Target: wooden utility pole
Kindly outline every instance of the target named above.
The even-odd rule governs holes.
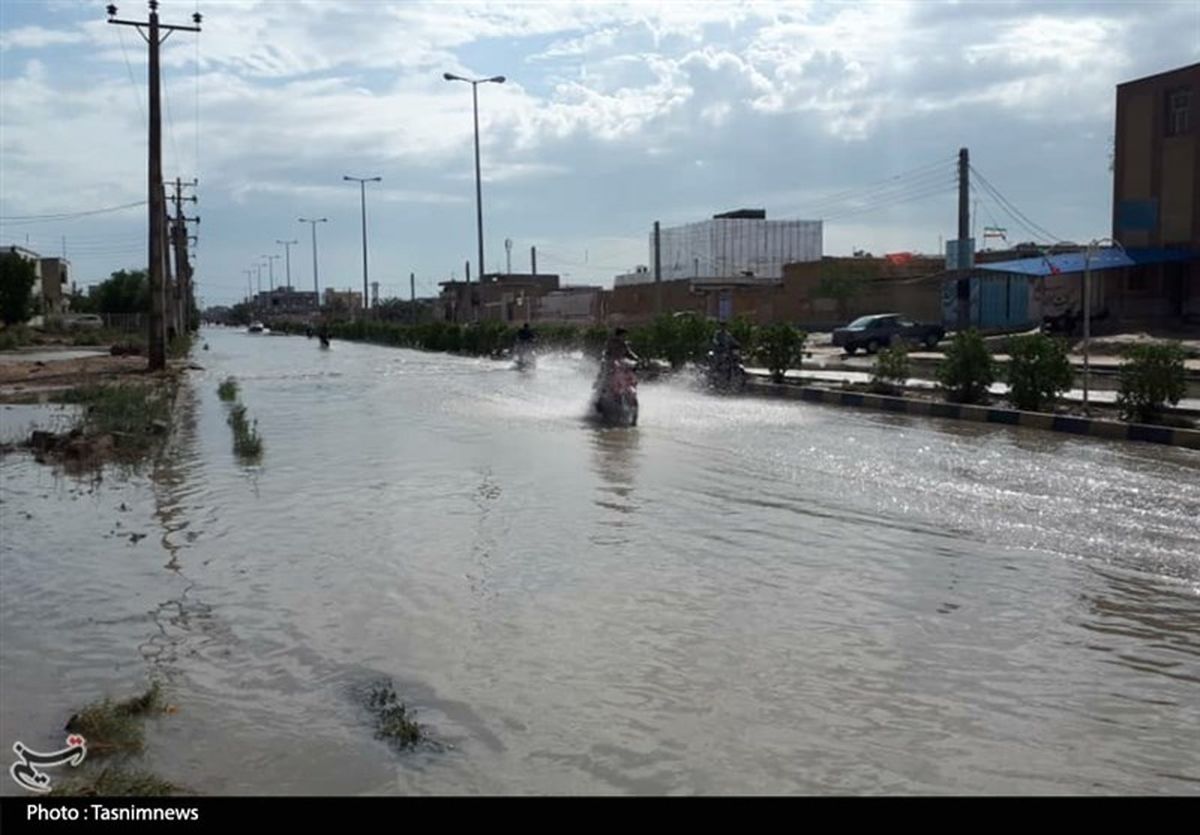
[[[969,174],[969,154],[967,148],[961,148],[959,152],[958,171],[958,225],[959,253],[958,264],[959,268],[965,269],[969,266],[968,259],[967,241],[970,234]]]
[[[166,216],[162,174],[160,79],[160,45],[176,30],[199,32],[202,17],[198,11],[192,15],[194,26],[160,24],[157,11],[159,0],[149,0],[149,16],[147,21],[138,21],[117,19],[117,5],[109,4],[106,9],[109,23],[136,27],[149,46],[148,78],[149,95],[148,212],[149,229],[148,260],[150,303],[148,334],[149,371],[164,370],[166,362],[166,287],[164,277]]]
[[[416,324],[417,320],[415,298],[415,273],[410,272],[410,304],[411,324]]]
[[[191,331],[190,313],[194,294],[191,277],[191,268],[188,256],[188,243],[189,237],[186,225],[189,221],[199,223],[199,217],[189,218],[183,214],[182,205],[184,201],[196,202],[196,196],[184,197],[182,192],[185,187],[196,187],[196,180],[185,183],[178,177],[174,183],[175,193],[173,199],[175,206],[175,214],[171,230],[171,238],[174,250],[175,266],[174,301],[172,314],[174,318],[176,333],[181,334]]]

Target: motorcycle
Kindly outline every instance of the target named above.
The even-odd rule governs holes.
[[[636,364],[624,359],[614,361],[602,371],[596,382],[592,404],[592,411],[595,418],[606,425],[631,427],[637,425],[638,415]]]
[[[708,352],[706,365],[705,378],[709,387],[717,391],[730,392],[739,392],[744,389],[747,381],[747,374],[741,362],[740,352],[735,347],[723,351],[715,349]]]
[[[536,356],[532,342],[518,342],[514,352],[514,367],[520,371],[530,370],[536,367]]]

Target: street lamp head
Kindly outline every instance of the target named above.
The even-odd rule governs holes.
[[[444,80],[451,81],[458,80],[463,81],[467,81],[467,79],[456,75],[449,72],[444,72],[443,75]]]
[[[110,4],[106,8],[107,13],[109,18],[114,18],[118,11],[118,7],[114,4]]]
[[[491,78],[487,79],[487,81],[495,83],[502,84],[506,82],[506,77],[502,75],[498,75]]]
[[[343,178],[344,181],[354,181],[354,178],[351,177],[347,175],[344,175]]]
[[[195,25],[198,26],[202,23],[202,15],[198,11],[193,14],[192,19]]]
[[[381,182],[382,179],[381,176],[375,176],[377,177],[370,178],[369,177],[367,181],[372,182]]]

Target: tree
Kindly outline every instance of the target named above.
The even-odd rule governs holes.
[[[786,323],[777,323],[762,329],[758,339],[756,355],[767,367],[775,383],[782,383],[787,370],[800,367],[807,334]]]
[[[34,314],[33,288],[37,278],[34,264],[12,251],[0,256],[0,318],[7,326],[27,321]]]
[[[906,347],[899,343],[879,353],[874,364],[870,386],[873,391],[885,394],[897,394],[906,384],[910,374],[909,358]]]
[[[148,313],[150,306],[149,284],[146,270],[131,271],[121,270],[111,274],[110,278],[89,289],[89,294],[95,302],[96,309],[102,313],[115,314]]]
[[[995,378],[995,367],[993,359],[988,351],[981,335],[974,328],[957,334],[945,354],[945,359],[937,371],[938,382],[947,393],[947,398],[954,402],[970,404],[982,402]]]
[[[1166,403],[1177,404],[1186,391],[1186,377],[1183,347],[1178,341],[1159,344],[1133,345],[1122,351],[1125,362],[1120,366],[1117,404],[1123,419],[1149,423],[1157,421]]]
[[[1069,389],[1073,381],[1073,373],[1064,343],[1044,334],[1035,334],[1011,339],[1009,345],[1010,362],[1008,367],[1009,399],[1019,410],[1040,411],[1046,403],[1052,403],[1065,391]]]

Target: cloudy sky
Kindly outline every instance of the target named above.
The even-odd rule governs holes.
[[[247,275],[290,240],[293,284],[312,287],[310,229],[298,217],[329,217],[317,230],[322,286],[361,287],[360,190],[342,175],[383,177],[367,187],[370,274],[386,296],[407,294],[410,271],[423,295],[476,258],[470,87],[442,80],[442,72],[509,79],[479,87],[487,270],[505,267],[505,240],[512,239],[513,270],[528,270],[529,246],[537,245],[539,271],[561,273],[567,282],[611,284],[613,275],[647,261],[649,227],[689,222],[736,207],[765,207],[769,217],[824,219],[825,253],[935,251],[956,227],[955,157],[964,145],[985,181],[974,190],[975,225],[1007,227],[1010,240],[1085,239],[1109,233],[1112,179],[1108,169],[1116,83],[1200,61],[1199,0],[1120,2],[716,2],[598,3],[162,0],[162,22],[185,24],[198,9],[204,31],[175,33],[164,45],[164,174],[199,180],[197,276],[204,303],[226,303],[245,295]],[[103,3],[6,0],[0,6],[0,240],[71,258],[81,285],[145,263],[145,206],[62,219],[38,217],[119,207],[146,199],[146,47],[136,29],[106,24]],[[120,17],[145,19],[145,2],[120,2]],[[278,281],[285,271],[283,257],[272,263]]]

